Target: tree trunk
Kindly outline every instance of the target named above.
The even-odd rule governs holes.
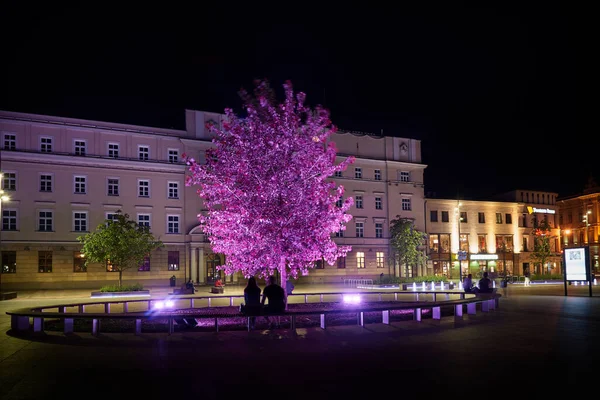
[[[122,271],[123,270],[119,269],[119,288],[122,287]]]
[[[280,271],[281,283],[281,287],[283,288],[284,292],[284,298],[285,310],[287,311],[288,308],[287,303],[287,276],[286,265],[283,265],[283,266]]]

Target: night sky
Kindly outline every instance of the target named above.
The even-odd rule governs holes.
[[[564,196],[581,192],[591,174],[600,182],[598,148],[586,143],[586,135],[576,122],[574,45],[567,13],[558,3],[548,2],[500,8],[432,5],[422,9],[376,8],[349,5],[328,9],[310,3],[293,2],[242,9],[230,2],[221,9],[203,4],[168,10],[164,5],[129,10],[122,7],[57,7],[4,4],[2,29],[3,49],[0,109],[161,127],[183,129],[185,108],[221,112],[227,106],[239,111],[242,104],[236,92],[242,87],[252,90],[254,78],[267,78],[281,95],[281,85],[289,78],[297,90],[306,91],[310,105],[323,104],[330,110],[333,123],[343,129],[422,139],[426,191],[441,197],[481,198],[512,189],[549,190]]]

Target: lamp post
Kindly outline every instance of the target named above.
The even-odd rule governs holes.
[[[2,207],[2,203],[8,201],[9,197],[5,195],[4,194],[4,190],[0,188],[0,293],[2,293],[2,287],[1,289],[2,279],[2,275],[4,272],[4,261],[1,256],[2,255],[1,248],[1,234],[4,227],[3,224],[4,218],[3,220]],[[2,175],[0,172],[0,182],[2,182]]]
[[[455,209],[455,213],[457,217],[458,239],[457,262],[458,260],[459,265],[458,272],[458,282],[461,282],[462,272],[461,239],[461,235],[460,226],[462,219],[460,213],[460,206],[463,204],[459,201],[456,208]]]

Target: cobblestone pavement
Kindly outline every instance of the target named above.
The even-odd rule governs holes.
[[[161,333],[144,334],[138,337],[128,333],[102,334],[97,339],[86,333],[70,335],[54,332],[35,338],[20,338],[12,335],[7,310],[38,304],[54,304],[89,299],[89,291],[67,291],[19,292],[18,299],[0,301],[0,399],[141,398],[155,399],[174,397],[221,399],[270,396],[290,398],[364,398],[443,395],[453,397],[549,395],[563,389],[575,396],[594,387],[600,349],[597,334],[600,330],[600,297],[587,297],[587,288],[569,288],[569,296],[565,297],[563,285],[550,285],[526,288],[513,285],[500,301],[500,307],[492,312],[466,316],[460,321],[448,316],[439,321],[426,318],[421,322],[401,321],[390,325],[336,326],[323,330],[316,328],[271,330],[179,333],[171,336]],[[296,293],[323,291],[336,292],[342,288],[314,285],[297,288]],[[153,296],[161,296],[169,292],[169,288],[152,289]]]

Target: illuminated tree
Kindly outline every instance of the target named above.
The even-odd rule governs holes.
[[[537,221],[537,218],[532,218],[533,225],[534,245],[534,249],[530,257],[536,262],[534,263],[541,266],[540,270],[543,274],[544,267],[554,254],[551,247],[551,239],[554,239],[551,235],[551,227],[546,220]]]
[[[426,260],[426,256],[420,248],[423,244],[426,237],[426,234],[417,230],[414,225],[414,220],[397,216],[390,224],[390,230],[391,244],[394,251],[394,259],[398,261],[399,265],[408,267],[410,265],[415,266],[422,265]]]
[[[354,200],[348,197],[339,208],[335,203],[344,193],[343,185],[338,186],[331,178],[335,172],[344,170],[355,160],[351,156],[336,166],[336,145],[327,139],[336,129],[331,124],[328,111],[318,106],[313,110],[305,106],[305,93],[294,94],[291,83],[285,83],[285,102],[276,105],[274,94],[266,81],[257,82],[253,97],[242,89],[241,94],[247,116],[243,118],[236,116],[230,108],[225,110],[227,121],[222,127],[210,126],[210,130],[215,133],[214,147],[206,151],[206,162],[201,164],[184,154],[191,174],[186,179],[186,186],[199,185],[198,194],[203,200],[208,212],[198,216],[203,230],[208,237],[214,251],[225,254],[227,263],[220,267],[227,274],[240,270],[246,277],[257,275],[264,278],[278,270],[284,287],[288,274],[296,277],[314,267],[315,261],[324,259],[333,265],[338,257],[344,257],[351,247],[336,245],[331,234],[345,229],[345,225],[352,217],[347,212]]]
[[[122,286],[122,275],[123,271],[140,265],[151,251],[163,245],[161,241],[156,240],[147,226],[142,226],[133,220],[129,219],[129,215],[117,211],[111,220],[107,220],[98,226],[96,230],[85,235],[77,238],[83,245],[82,252],[85,256],[86,264],[93,262],[106,263],[110,262],[113,269],[119,272],[119,286]]]

